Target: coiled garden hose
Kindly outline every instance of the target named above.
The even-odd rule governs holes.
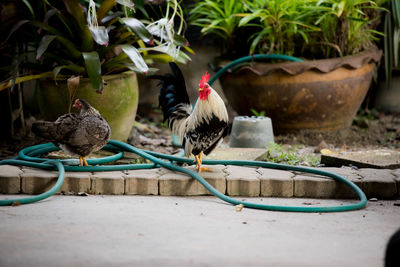
[[[56,193],[61,187],[64,180],[65,171],[84,171],[88,172],[107,171],[115,171],[141,169],[148,169],[162,167],[187,174],[198,181],[211,193],[222,200],[235,205],[243,205],[243,207],[266,210],[296,212],[335,212],[355,210],[365,208],[367,201],[366,196],[360,188],[352,182],[341,176],[334,173],[307,167],[295,166],[259,161],[233,160],[203,160],[203,164],[208,165],[217,165],[215,164],[259,167],[292,171],[310,173],[325,176],[333,179],[346,185],[357,194],[360,200],[358,202],[345,205],[322,207],[298,206],[281,206],[251,203],[232,198],[221,193],[213,187],[202,177],[197,173],[189,169],[177,166],[176,163],[194,164],[194,160],[181,157],[143,150],[122,142],[111,139],[104,149],[115,152],[112,156],[96,159],[88,159],[88,163],[96,166],[72,166],[69,164],[77,164],[78,160],[55,160],[40,158],[43,154],[60,149],[51,143],[32,146],[24,149],[20,151],[17,158],[0,161],[0,165],[8,164],[11,165],[19,165],[50,170],[59,170],[59,176],[55,185],[48,191],[37,196],[15,199],[0,200],[0,206],[18,204],[23,204],[32,203],[46,198]],[[282,55],[274,55],[257,55],[245,57],[235,60],[218,71],[209,81],[210,85],[227,70],[237,65],[248,61],[270,59],[280,59],[294,61],[303,61],[300,59]],[[154,163],[144,164],[104,165],[97,165],[121,159],[125,151],[134,153]]]
[[[117,152],[113,156],[97,159],[90,159],[87,163],[94,164],[105,163],[122,158],[124,151],[135,153],[140,156],[153,162],[148,164],[103,165],[82,167],[83,166],[72,166],[63,164],[62,160],[54,160],[41,158],[40,156],[48,152],[58,150],[59,148],[50,143],[28,147],[20,151],[17,159],[2,160],[0,164],[20,165],[51,170],[59,169],[59,176],[57,182],[48,192],[36,196],[17,199],[12,199],[0,200],[0,205],[25,204],[35,202],[41,200],[50,196],[57,192],[61,187],[64,179],[65,171],[87,171],[91,172],[102,171],[118,171],[130,169],[147,169],[159,167],[164,167],[171,170],[185,173],[198,181],[210,192],[222,200],[235,205],[242,204],[244,207],[258,209],[279,211],[302,212],[330,212],[347,211],[360,209],[365,207],[367,200],[365,195],[355,184],[341,176],[333,173],[312,168],[279,164],[267,162],[239,160],[203,160],[203,164],[208,165],[217,165],[215,164],[246,166],[260,167],[293,171],[310,173],[329,177],[350,187],[360,198],[360,202],[345,205],[324,207],[296,206],[277,206],[273,205],[259,204],[243,201],[229,197],[221,193],[213,187],[202,177],[198,173],[186,168],[178,166],[174,163],[179,163],[194,164],[193,160],[185,158],[139,149],[123,142],[114,140],[110,140],[105,149]],[[64,161],[65,164],[69,161]]]

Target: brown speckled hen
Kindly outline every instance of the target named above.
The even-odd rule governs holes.
[[[88,166],[86,158],[90,153],[98,151],[106,145],[109,140],[111,135],[111,131],[110,127],[106,121],[95,108],[93,108],[87,101],[77,98],[73,106],[80,110],[80,114],[70,113],[61,116],[54,122],[41,121],[33,123],[32,130],[35,134],[52,142],[61,148],[65,152],[70,155],[78,155],[80,159],[80,166]]]

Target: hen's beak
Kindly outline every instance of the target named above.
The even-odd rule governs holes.
[[[81,102],[80,104],[79,100],[76,100],[73,105],[72,107],[79,109],[81,109]]]

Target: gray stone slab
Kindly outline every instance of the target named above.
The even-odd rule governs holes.
[[[338,168],[330,167],[325,167],[321,168],[318,168],[318,169],[330,172],[332,172],[341,176],[349,180],[355,184],[362,190],[363,188],[362,181],[362,177],[359,171],[359,170],[354,169],[347,167]],[[351,191],[350,187],[342,183],[337,183],[334,197],[338,198],[342,198],[351,199],[357,198],[357,194],[352,190]]]
[[[158,177],[160,176],[159,172],[159,168],[155,169],[141,170],[130,170],[124,173],[123,177],[125,178],[125,194],[144,195],[158,195]]]
[[[166,173],[162,174],[159,178],[159,195],[207,195],[211,193],[205,188],[195,179],[185,174],[179,172],[175,172],[167,170]],[[213,172],[201,172],[201,176],[209,183],[213,186],[219,191],[224,193],[226,188],[225,177],[224,179],[225,173],[223,172],[224,166],[218,165],[202,165],[208,168]],[[187,168],[197,172],[194,166],[188,166]]]
[[[278,197],[293,197],[294,191],[294,183],[293,179],[294,175],[292,172],[272,169],[264,168],[260,168],[256,170],[260,173],[259,178],[261,182],[261,193],[260,191],[261,196]]]
[[[260,175],[255,168],[235,166],[228,166],[225,170],[227,174],[226,178],[227,184],[227,194],[231,196],[260,196],[261,186]]]
[[[57,180],[59,175],[58,171],[53,171],[36,169],[25,167],[23,167],[23,173],[20,175],[21,179],[21,192],[28,194],[39,194],[45,192],[49,190],[53,187]]]
[[[123,172],[117,171],[114,171],[110,172],[94,172],[91,177],[91,189],[92,193],[96,194],[100,194],[115,195],[124,194],[124,183]]]
[[[374,197],[380,199],[392,199],[398,195],[398,191],[396,183],[395,177],[390,170],[385,170],[365,168],[360,170],[360,174],[363,178],[363,190],[367,197],[370,198]]]
[[[380,149],[376,150],[356,151],[338,153],[326,154],[321,154],[321,164],[324,164],[326,166],[338,167],[342,166],[356,166],[360,168],[370,168],[393,169],[400,168],[400,152],[392,150],[384,149]]]
[[[0,165],[0,193],[11,194],[19,193],[21,189],[21,180],[20,176],[23,172],[19,167],[10,165]]]
[[[205,156],[205,159],[222,160],[255,160],[261,157],[262,157],[262,155],[266,153],[266,149],[258,148],[226,148],[218,147],[211,153],[207,156]]]

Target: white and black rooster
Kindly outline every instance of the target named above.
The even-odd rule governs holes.
[[[201,167],[203,154],[207,155],[214,150],[228,133],[228,114],[224,102],[214,89],[207,83],[210,77],[207,72],[203,73],[199,86],[198,99],[193,109],[188,96],[184,78],[178,66],[171,61],[169,64],[173,74],[157,75],[153,75],[151,78],[159,79],[161,87],[159,98],[159,103],[162,109],[164,117],[164,121],[168,119],[169,127],[173,133],[177,135],[184,148],[185,156],[189,158],[192,153],[195,157],[195,161],[199,172],[204,171],[211,171],[207,168]]]

